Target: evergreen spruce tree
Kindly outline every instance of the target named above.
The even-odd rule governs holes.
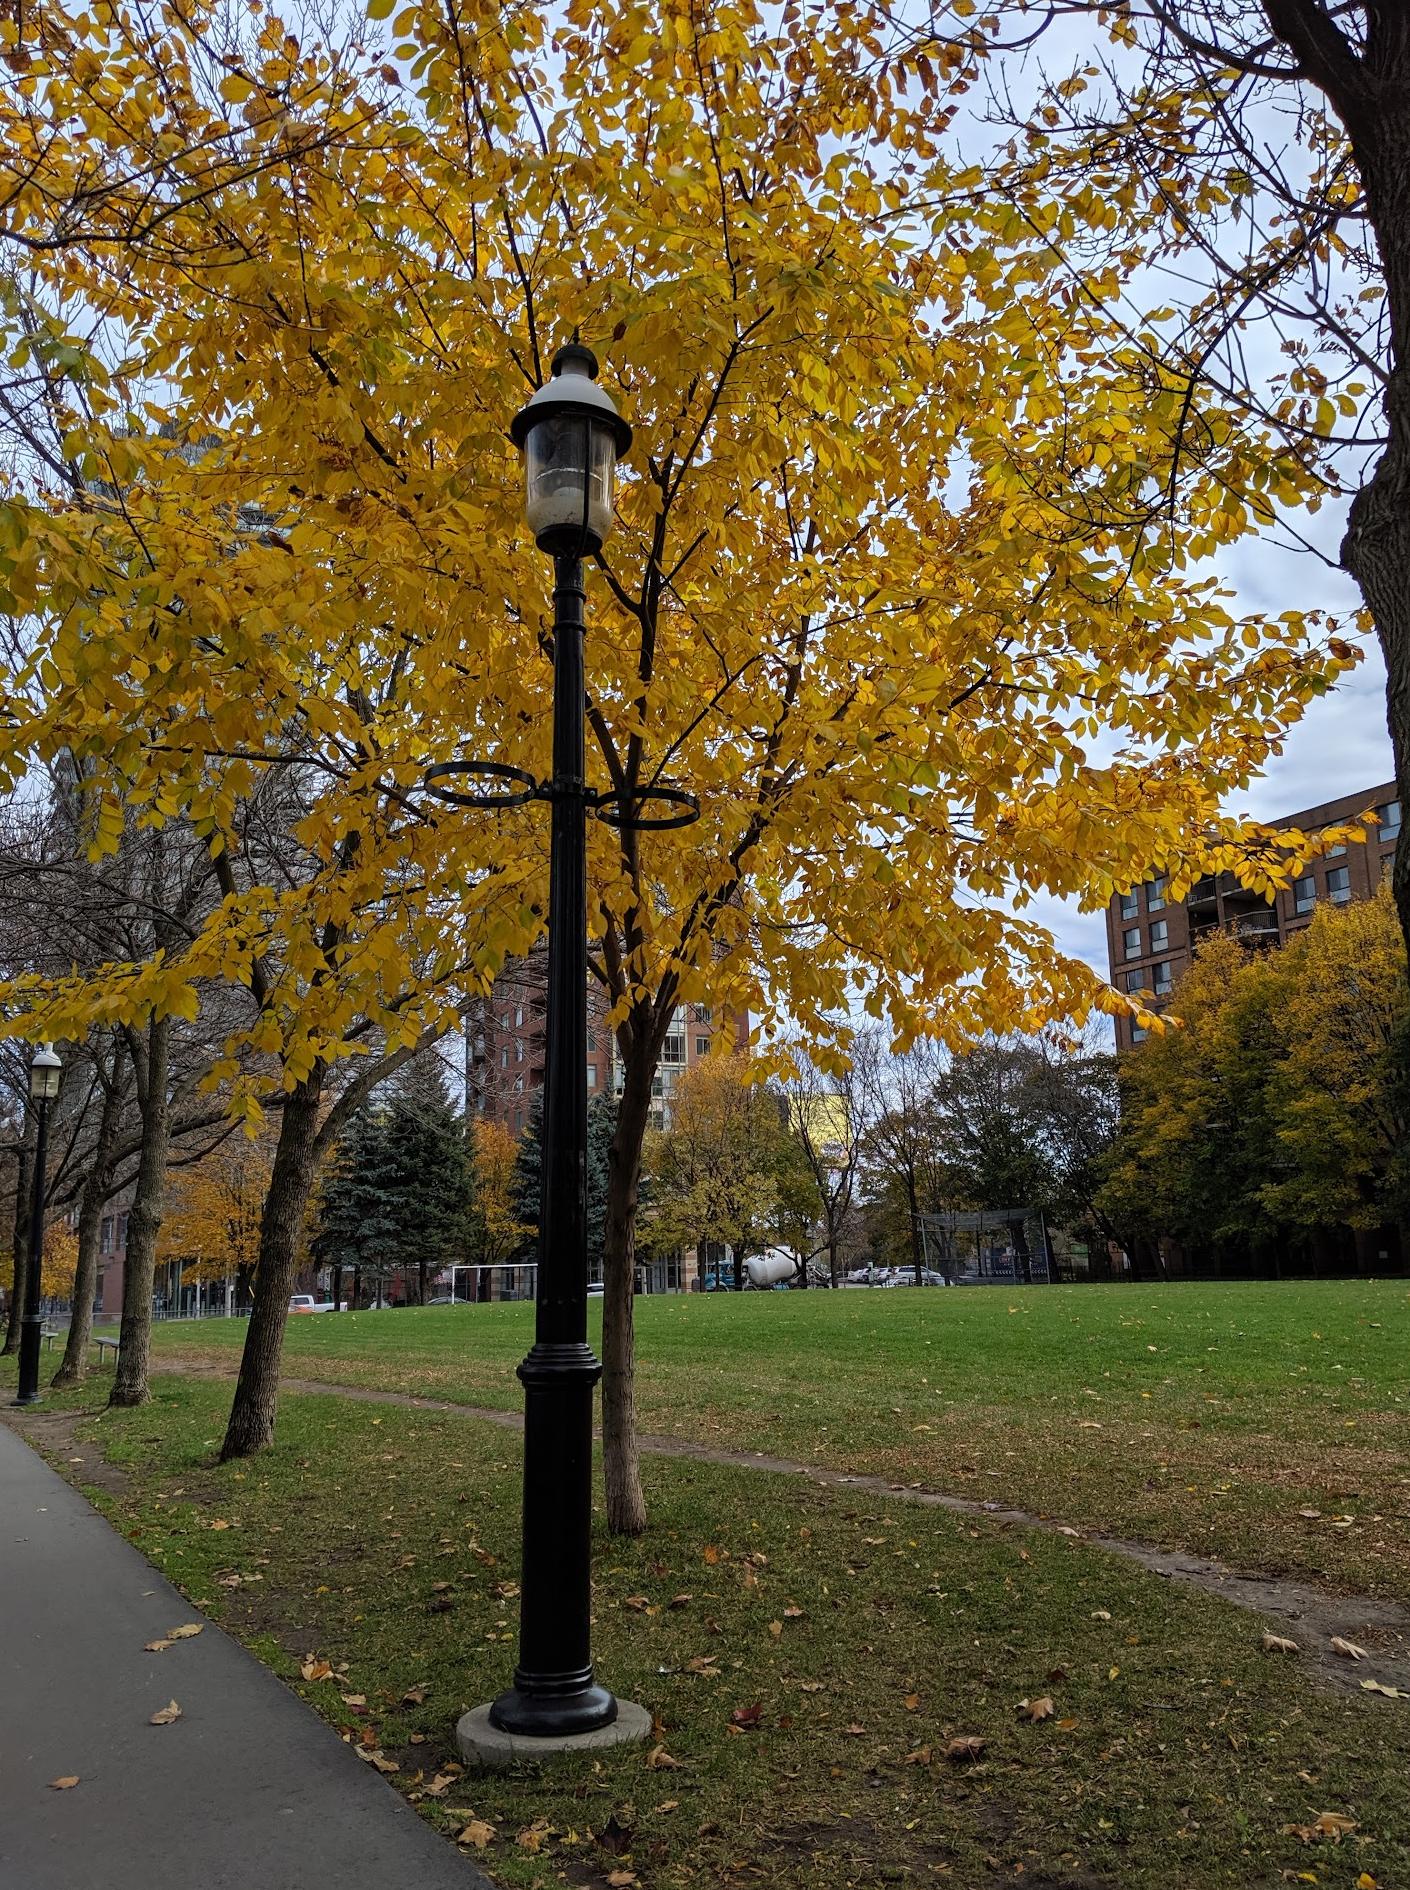
[[[587,1116],[587,1241],[590,1278],[601,1278],[603,1268],[609,1151],[616,1124],[616,1099],[600,1094],[590,1099]],[[515,1217],[530,1231],[525,1258],[537,1260],[542,1166],[542,1091],[532,1098],[515,1165],[513,1200]]]
[[[340,1138],[321,1187],[317,1227],[311,1246],[318,1260],[334,1269],[334,1306],[341,1302],[341,1272],[350,1269],[364,1279],[385,1282],[399,1210],[389,1162],[386,1112],[369,1105],[355,1112]]]
[[[438,1057],[419,1058],[397,1084],[386,1113],[386,1163],[391,1182],[392,1231],[389,1254],[406,1273],[416,1269],[418,1304],[426,1303],[430,1272],[467,1258],[473,1200],[473,1173],[462,1121],[449,1096]]]

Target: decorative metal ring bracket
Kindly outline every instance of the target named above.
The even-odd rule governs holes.
[[[522,806],[533,800],[552,800],[553,784],[539,781],[527,771],[503,763],[486,761],[450,761],[431,765],[423,779],[428,793],[449,804],[481,810],[502,810]],[[699,799],[689,791],[665,785],[632,791],[606,792],[588,797],[589,809],[598,819],[620,831],[662,831],[682,828],[700,819]],[[484,777],[520,784],[516,791],[501,793],[469,793],[443,784],[447,779],[461,776]],[[635,814],[630,810],[658,803],[679,811],[650,815]]]

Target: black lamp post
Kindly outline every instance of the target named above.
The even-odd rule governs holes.
[[[592,1408],[601,1365],[587,1341],[586,1090],[587,915],[585,821],[600,802],[585,781],[584,555],[599,550],[611,527],[614,465],[631,443],[631,431],[595,378],[599,364],[590,350],[574,341],[553,358],[552,376],[511,423],[511,438],[525,452],[527,521],[540,548],[555,558],[552,777],[546,784],[502,762],[449,762],[429,769],[426,781],[440,797],[473,807],[508,807],[541,797],[552,807],[548,939],[548,990],[535,1343],[517,1371],[525,1390],[523,1527],[519,1658],[512,1685],[489,1708],[489,1723],[501,1733],[554,1739],[599,1731],[618,1719],[618,1701],[595,1681],[590,1649]],[[461,794],[442,783],[455,774],[479,774],[524,784],[514,793]]]
[[[25,1302],[20,1340],[17,1405],[29,1405],[39,1402],[40,1351],[42,1334],[42,1268],[48,1108],[59,1092],[63,1064],[50,1045],[45,1044],[37,1051],[30,1065],[29,1098],[37,1111],[36,1138]]]

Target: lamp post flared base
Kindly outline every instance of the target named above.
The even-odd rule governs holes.
[[[612,1724],[618,1716],[618,1701],[607,1689],[592,1681],[590,1669],[586,1676],[566,1676],[562,1691],[522,1691],[518,1683],[499,1696],[489,1708],[490,1723],[503,1732],[534,1737],[562,1737],[597,1731]]]

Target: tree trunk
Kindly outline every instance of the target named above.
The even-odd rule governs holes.
[[[916,1287],[923,1287],[924,1247],[919,1222],[918,1192],[913,1174],[907,1177],[907,1196],[910,1213],[910,1235],[912,1251],[912,1262]]]
[[[353,1283],[351,1301],[351,1309],[355,1311],[361,1308],[361,1268],[356,1266],[353,1270]]]
[[[97,1285],[102,1214],[112,1189],[113,1152],[123,1107],[122,1087],[118,1079],[119,1065],[115,1056],[112,1082],[107,1086],[89,1172],[81,1197],[77,1236],[77,1255],[71,1320],[62,1361],[50,1384],[56,1390],[83,1382],[88,1370],[87,1348],[91,1338],[94,1298]]]
[[[428,1264],[426,1260],[422,1259],[417,1261],[418,1273],[418,1306],[424,1307],[427,1301],[428,1273]]]
[[[733,1247],[733,1291],[743,1291],[743,1256],[742,1245],[736,1241]]]
[[[28,1260],[28,1236],[31,1202],[33,1149],[29,1139],[30,1129],[27,1122],[24,1137],[18,1148],[15,1208],[12,1239],[12,1256],[13,1276],[6,1336],[0,1357],[18,1352],[22,1318],[26,1295]]]
[[[838,1261],[838,1242],[835,1232],[828,1242],[828,1260],[831,1288],[837,1291],[839,1284]]]
[[[341,1265],[335,1265],[331,1270],[331,1291],[330,1295],[335,1312],[341,1309],[341,1293],[343,1269]]]
[[[608,1158],[608,1180],[604,1222],[604,1266],[602,1420],[604,1475],[608,1526],[613,1533],[637,1536],[646,1528],[646,1508],[640,1482],[634,1399],[634,1235],[642,1146],[649,1112],[654,1056],[640,1052],[626,1062],[624,1086]]]
[[[239,1378],[220,1457],[222,1462],[252,1454],[273,1444],[281,1357],[289,1300],[298,1267],[299,1243],[315,1166],[316,1138],[323,1073],[320,1067],[287,1095],[268,1191],[263,1208],[253,1307],[242,1355]]]
[[[153,1018],[148,1027],[140,1100],[142,1112],[142,1142],[133,1204],[129,1212],[118,1362],[109,1402],[112,1407],[133,1407],[148,1403],[153,1291],[157,1243],[164,1212],[170,1132],[170,1109],[168,1076],[171,1018]]]

